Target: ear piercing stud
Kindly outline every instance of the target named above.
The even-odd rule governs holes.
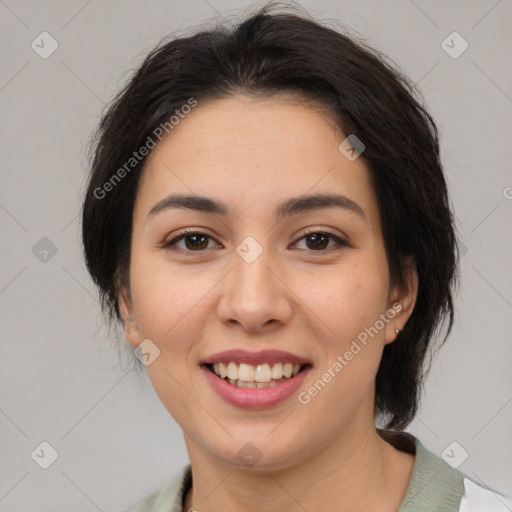
[[[398,334],[399,334],[400,330],[399,329],[395,329],[395,333]]]

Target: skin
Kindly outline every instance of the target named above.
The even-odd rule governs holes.
[[[183,508],[209,512],[318,510],[320,498],[322,511],[396,511],[400,506],[412,472],[414,456],[399,451],[377,436],[374,413],[375,377],[385,344],[392,343],[413,312],[419,282],[413,261],[407,261],[405,285],[399,286],[390,282],[376,198],[365,159],[348,160],[337,147],[346,137],[321,105],[280,94],[262,100],[240,95],[199,103],[149,155],[138,190],[134,209],[129,290],[122,290],[119,299],[126,339],[135,347],[148,338],[160,349],[160,355],[145,369],[160,400],[183,430],[193,472],[193,487]],[[312,360],[313,368],[298,391],[307,391],[365,329],[398,302],[403,307],[308,405],[298,403],[296,393],[275,407],[253,410],[238,408],[223,401],[211,387],[197,365],[202,358],[227,349],[242,348],[252,351],[275,347]],[[332,207],[300,213],[276,221],[275,205],[292,197],[319,192],[343,194],[361,206],[364,217],[345,209]],[[171,193],[192,193],[221,201],[229,207],[228,216],[180,209],[167,210],[147,219],[151,207]],[[258,259],[248,265],[235,249],[250,234],[264,250]],[[252,468],[243,465],[236,453],[248,442],[254,443],[262,457]],[[161,245],[179,236],[183,228],[193,228],[211,237],[205,241],[181,240],[167,250]],[[318,248],[304,232],[305,227],[312,233],[329,232],[348,243],[340,246],[331,238]]]

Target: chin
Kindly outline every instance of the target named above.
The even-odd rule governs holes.
[[[279,427],[273,433],[274,426],[257,429],[243,429],[239,435],[234,435],[232,439],[227,440],[220,450],[213,448],[211,453],[238,470],[243,469],[255,471],[265,471],[285,469],[298,462],[298,454],[303,452],[306,447],[302,446],[301,436],[291,437],[285,430],[278,432]]]

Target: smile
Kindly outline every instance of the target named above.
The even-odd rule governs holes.
[[[311,364],[297,365],[292,365],[290,377],[286,377],[284,373],[286,371],[288,375],[290,371],[289,363],[274,363],[271,368],[269,364],[263,363],[253,366],[245,363],[237,364],[230,362],[226,364],[222,363],[224,369],[222,370],[221,363],[204,364],[199,367],[211,387],[221,399],[237,408],[258,409],[276,406],[290,397],[297,389],[312,368]],[[243,379],[247,378],[245,372],[252,376],[252,381],[240,379],[240,366]],[[254,381],[256,374],[261,379],[269,377],[269,372],[271,378],[262,382]],[[272,373],[277,364],[275,375],[281,376],[277,379],[272,378]],[[230,379],[228,371],[233,377],[237,371],[236,379]],[[225,377],[221,377],[221,371],[227,372]],[[250,366],[250,369],[245,369],[244,366]],[[260,374],[257,368],[260,367]]]
[[[258,388],[258,389],[275,386],[297,375],[306,365],[276,362],[277,363],[265,363],[254,365],[243,363],[238,364],[232,361],[228,362],[219,362],[207,365],[208,369],[231,384],[239,387],[250,388]]]

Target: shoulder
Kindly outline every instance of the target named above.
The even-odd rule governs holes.
[[[511,512],[510,504],[504,496],[473,481],[460,471],[454,468],[441,458],[430,451],[416,438],[410,434],[403,432],[387,436],[396,447],[410,453],[415,452],[415,462],[409,485],[402,503],[399,512],[430,512],[434,511],[453,512]],[[396,438],[401,438],[398,443]]]
[[[489,512],[510,512],[512,505],[510,498],[508,498],[495,491],[485,488],[474,482],[468,478],[464,478],[464,494],[461,500],[459,512],[478,512],[482,511]]]
[[[445,510],[460,512],[510,512],[512,505],[510,499],[492,490],[485,488],[474,482],[461,472],[452,468],[444,461],[429,451],[416,438],[412,438],[416,447],[416,460],[411,481],[404,500],[399,512],[433,510],[432,506],[443,505]],[[191,467],[188,463],[171,482],[164,487],[150,494],[123,512],[182,512],[182,498],[191,483]]]
[[[184,493],[188,488],[191,481],[191,467],[188,463],[171,482],[162,488],[151,493],[129,508],[121,512],[182,512],[182,500]]]

